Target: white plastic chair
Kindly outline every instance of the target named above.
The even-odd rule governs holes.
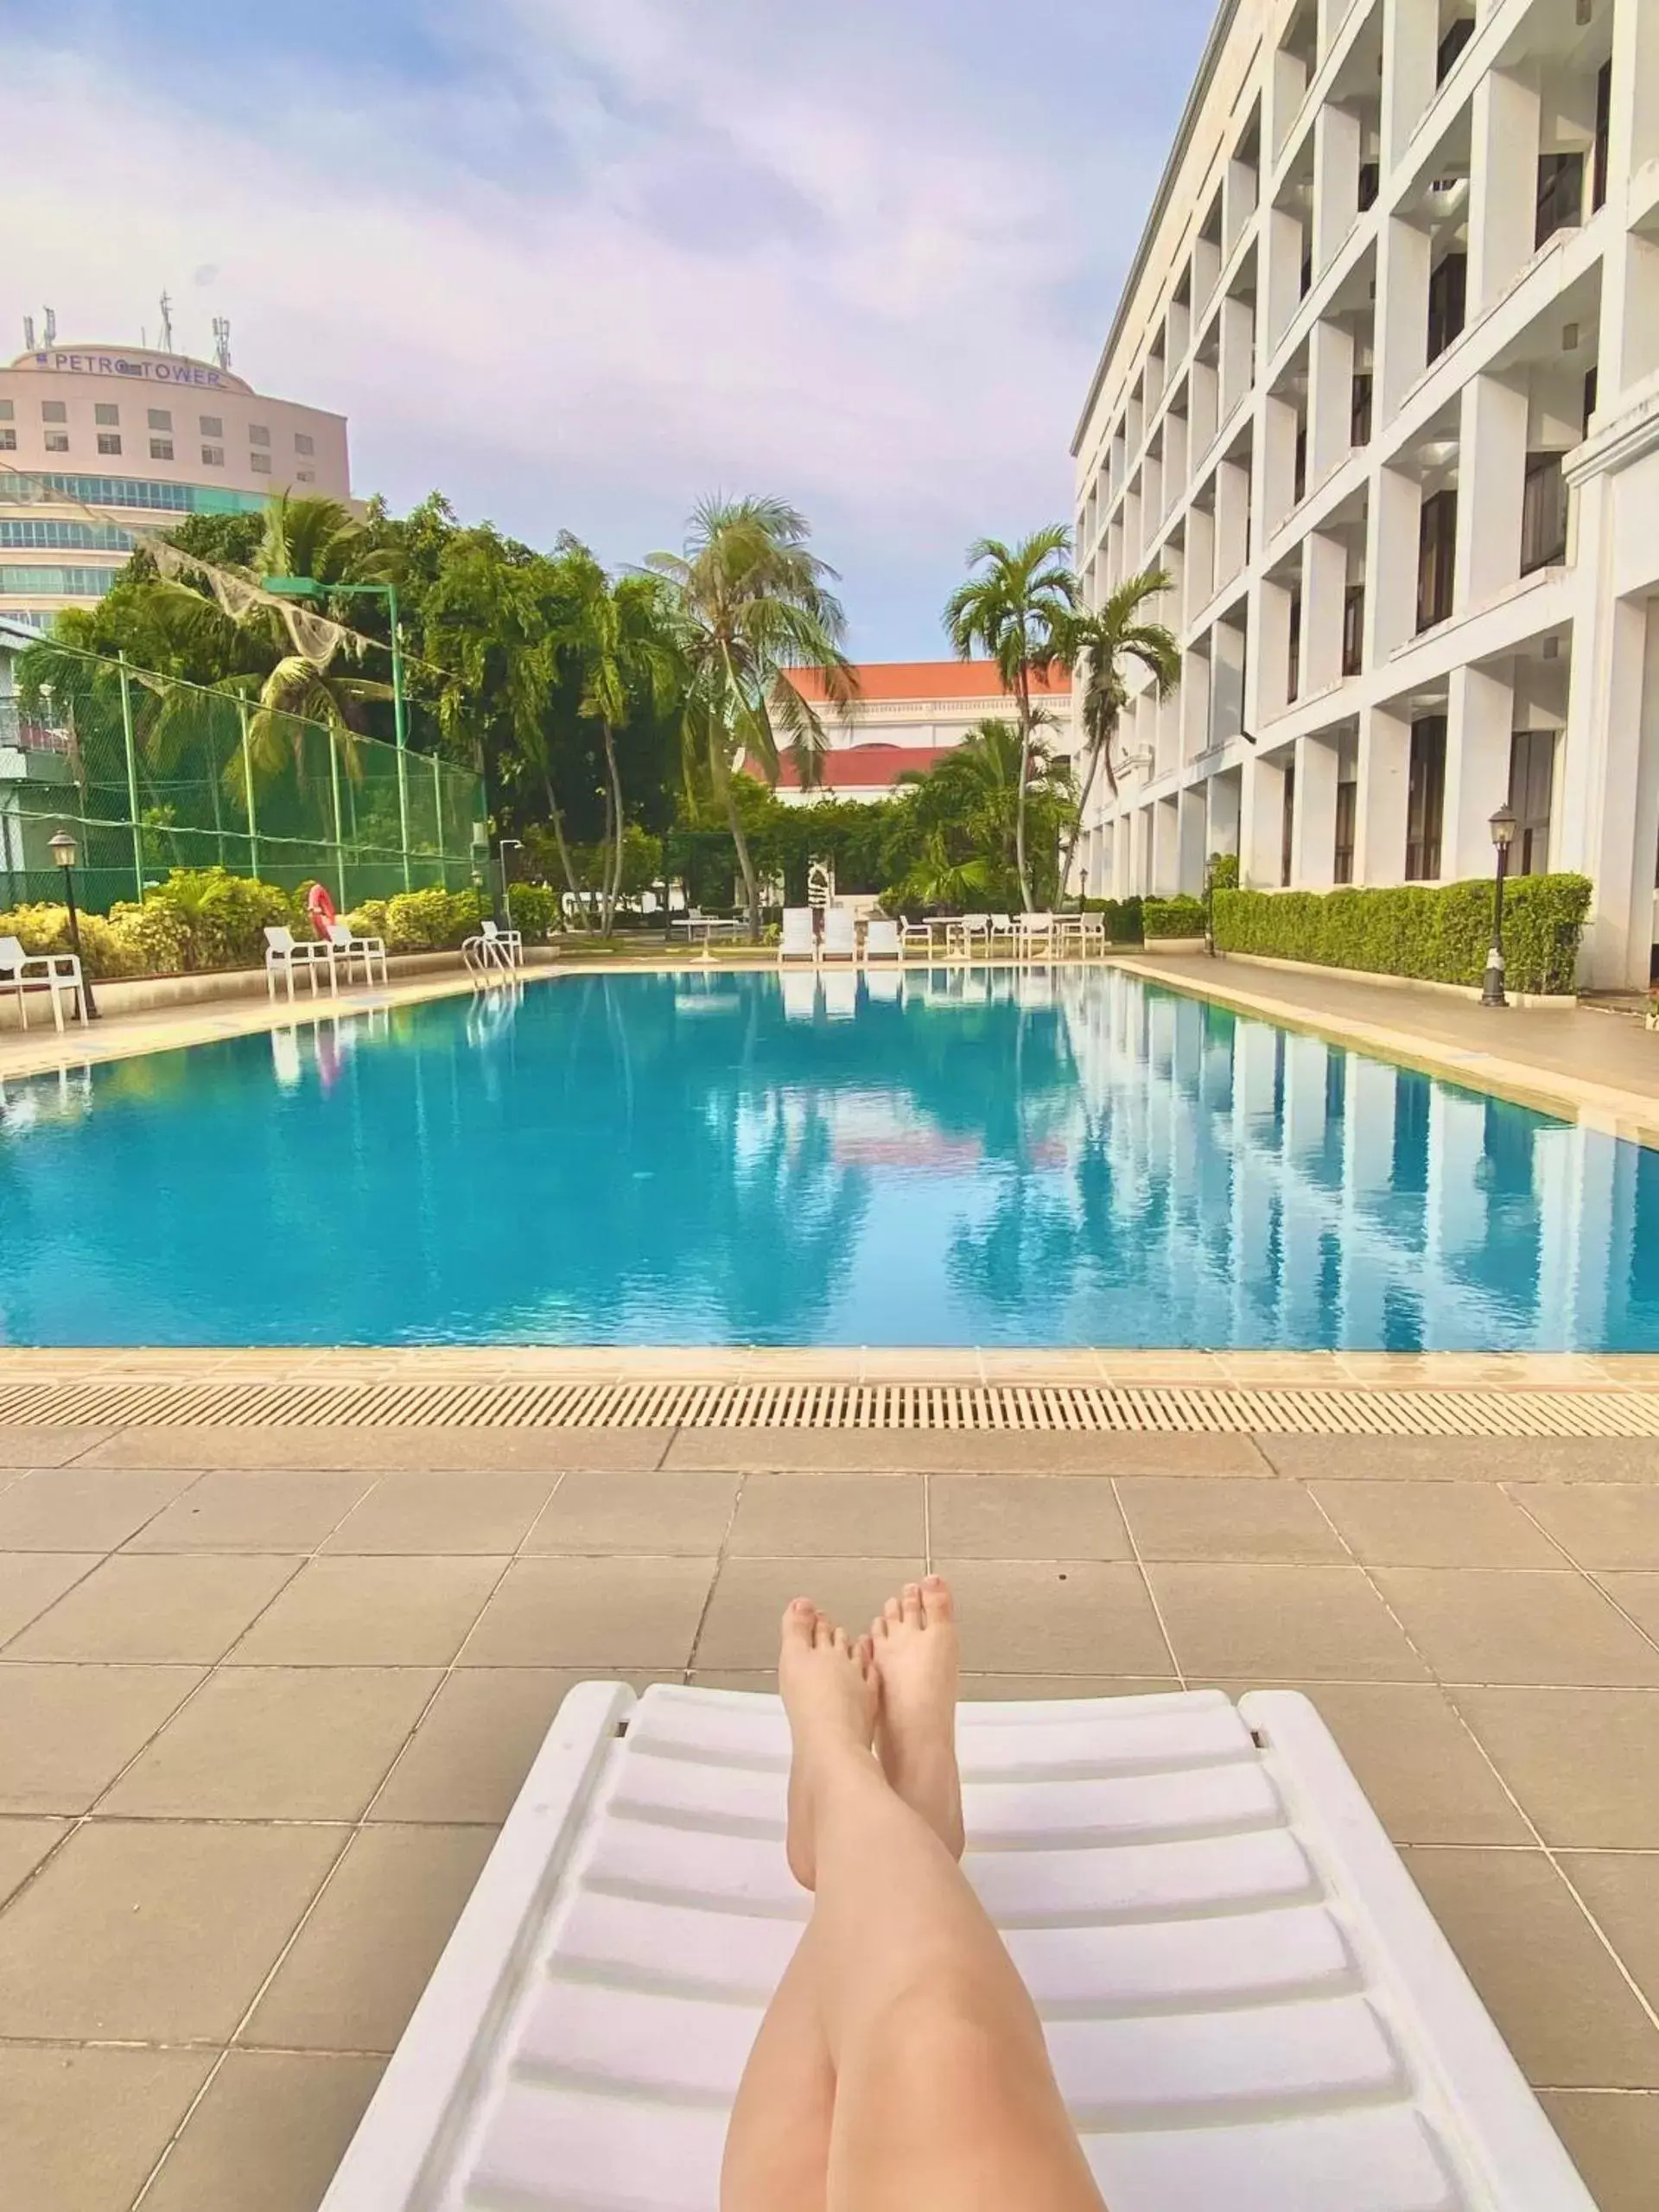
[[[1031,958],[1040,953],[1046,957],[1052,955],[1054,948],[1054,915],[1049,912],[1033,912],[1021,915],[1017,925],[1019,948],[1023,957]]]
[[[856,965],[858,949],[855,916],[850,907],[835,906],[825,909],[823,935],[820,950],[821,961],[842,960]]]
[[[933,925],[926,920],[913,923],[906,917],[901,917],[899,925],[901,957],[906,956],[912,945],[917,946],[925,958],[931,957],[934,935]]]
[[[901,963],[903,958],[899,925],[889,918],[874,917],[867,923],[863,950],[863,956],[866,965],[876,960]]]
[[[297,941],[287,926],[265,925],[264,932],[266,940],[265,969],[269,997],[275,998],[276,976],[285,976],[289,1001],[293,1001],[295,972],[309,975],[313,996],[317,995],[319,972],[327,966],[331,990],[334,988],[334,946],[325,941]]]
[[[380,968],[380,980],[384,985],[388,980],[385,944],[381,937],[354,937],[344,923],[335,922],[329,926],[328,938],[337,957],[345,964],[346,980],[350,983],[353,963],[361,961],[365,987],[373,982],[373,963],[378,959]]]
[[[494,956],[511,969],[521,969],[524,964],[523,941],[522,932],[511,929],[500,929],[492,918],[481,922],[481,932],[486,944],[494,949]]]
[[[986,913],[968,913],[960,917],[951,925],[947,938],[964,957],[972,958],[977,943],[988,954],[993,930],[993,918]]]
[[[16,936],[0,938],[0,988],[14,992],[17,999],[21,1027],[28,1028],[28,995],[30,989],[46,989],[49,994],[56,1030],[64,1031],[63,995],[71,996],[81,1021],[86,1021],[82,974],[79,960],[71,953],[29,955]]]
[[[792,961],[817,961],[818,949],[815,932],[813,911],[810,907],[783,909],[778,964],[781,967]]]
[[[988,957],[995,957],[1000,952],[1004,957],[1011,957],[1018,951],[1018,940],[1014,920],[1008,913],[997,913],[989,917],[989,936],[987,950]]]

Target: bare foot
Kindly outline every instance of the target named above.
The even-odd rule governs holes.
[[[957,1758],[955,1720],[958,1686],[958,1644],[952,1595],[945,1581],[935,1574],[890,1598],[872,1626],[871,1637],[881,1694],[876,1743],[881,1764],[894,1791],[928,1822],[958,1859],[964,1846],[960,1780]]]
[[[880,1694],[869,1637],[852,1640],[808,1599],[793,1599],[783,1616],[778,1683],[791,1725],[793,1753],[790,1777],[786,1853],[792,1873],[806,1890],[815,1887],[813,1797],[816,1780],[825,1761],[844,1757],[849,1750],[863,1758],[870,1752]]]

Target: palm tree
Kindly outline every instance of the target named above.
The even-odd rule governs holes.
[[[1147,603],[1171,588],[1172,579],[1166,570],[1142,571],[1123,581],[1097,610],[1077,612],[1068,627],[1065,657],[1074,671],[1084,671],[1078,711],[1086,765],[1076,823],[1068,841],[1060,874],[1062,893],[1068,880],[1084,812],[1097,770],[1103,766],[1109,789],[1115,796],[1118,786],[1111,754],[1128,693],[1128,664],[1135,662],[1146,671],[1160,701],[1171,696],[1180,681],[1181,655],[1178,639],[1166,626],[1142,619]]]
[[[1015,699],[1021,748],[1015,813],[1015,866],[1022,903],[1028,912],[1033,906],[1026,848],[1027,793],[1029,752],[1034,728],[1046,716],[1033,707],[1030,690],[1033,676],[1043,677],[1065,660],[1065,642],[1077,603],[1077,582],[1066,561],[1071,536],[1064,525],[1053,524],[1031,534],[1014,548],[991,538],[978,540],[968,551],[969,567],[982,571],[958,588],[947,603],[944,620],[954,648],[964,661],[979,647],[996,665],[1003,686]]]
[[[803,515],[779,499],[751,496],[730,500],[718,496],[695,510],[683,554],[653,554],[648,565],[672,587],[685,673],[682,729],[688,776],[705,778],[727,818],[743,880],[751,932],[760,931],[760,886],[738,808],[734,777],[745,764],[775,785],[779,771],[780,735],[806,788],[817,784],[826,738],[817,709],[785,677],[791,668],[816,671],[830,701],[849,705],[856,693],[855,674],[842,649],[846,630],[844,610],[829,588],[836,572],[808,550],[809,527]]]
[[[912,810],[913,838],[899,890],[902,898],[958,907],[973,900],[1002,900],[1019,880],[1015,848],[1023,766],[1028,831],[1034,816],[1040,845],[1052,861],[1071,815],[1070,764],[1053,759],[1040,736],[1022,746],[1016,725],[1004,719],[988,717],[927,771],[906,774],[899,782],[912,788],[906,803]]]

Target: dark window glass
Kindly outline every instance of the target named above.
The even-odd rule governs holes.
[[[1610,60],[1602,66],[1597,76],[1595,128],[1592,156],[1592,210],[1599,210],[1605,202],[1608,183],[1611,73],[1611,64]]]
[[[1522,574],[1566,561],[1567,527],[1567,493],[1560,453],[1535,453],[1527,457],[1523,499],[1521,565]]]
[[[1517,819],[1516,837],[1510,851],[1510,872],[1524,875],[1547,873],[1555,742],[1555,733],[1548,730],[1516,731],[1512,737],[1509,803]]]
[[[1466,296],[1466,256],[1461,252],[1448,253],[1432,272],[1429,287],[1427,359],[1432,363],[1464,329]]]
[[[1362,213],[1373,206],[1378,196],[1380,187],[1380,164],[1376,160],[1361,163],[1358,175],[1358,207]]]
[[[1300,296],[1305,297],[1310,290],[1313,270],[1311,240],[1306,238],[1300,264],[1299,281]]]
[[[1583,387],[1583,429],[1587,435],[1590,419],[1596,410],[1599,390],[1598,368],[1593,365],[1585,374]]]
[[[1408,880],[1435,880],[1440,876],[1446,728],[1445,716],[1433,716],[1415,722],[1412,725],[1408,784],[1405,875]]]
[[[1292,858],[1294,837],[1295,795],[1295,772],[1294,766],[1285,769],[1283,779],[1281,861],[1281,887],[1288,887],[1292,881]]]
[[[1577,226],[1582,220],[1584,156],[1580,152],[1547,154],[1539,158],[1534,248],[1540,248],[1560,229]]]
[[[1356,370],[1352,378],[1351,405],[1351,442],[1356,448],[1369,444],[1371,434],[1373,380],[1371,372]]]
[[[1300,502],[1305,495],[1306,488],[1307,428],[1304,419],[1298,422],[1295,443],[1293,477],[1293,496],[1294,501]]]
[[[1342,673],[1345,676],[1358,674],[1362,671],[1365,588],[1363,582],[1347,585],[1344,592],[1342,658]]]
[[[1288,626],[1287,678],[1287,702],[1294,702],[1299,696],[1301,632],[1301,600],[1294,596],[1290,601]]]
[[[1420,525],[1420,562],[1417,627],[1421,631],[1446,619],[1452,613],[1458,499],[1455,489],[1446,489],[1422,501]]]
[[[1344,780],[1337,784],[1333,861],[1333,881],[1338,885],[1352,884],[1357,812],[1357,781]]]
[[[1473,35],[1476,26],[1472,16],[1453,20],[1440,41],[1437,52],[1437,86],[1443,83]]]

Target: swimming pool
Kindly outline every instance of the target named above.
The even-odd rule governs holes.
[[[1111,969],[849,977],[720,972],[565,977],[515,990],[367,1012],[16,1085],[0,1092],[0,1341],[29,1344],[692,1344],[1589,1350],[1659,1348],[1659,1154],[1153,987]]]

